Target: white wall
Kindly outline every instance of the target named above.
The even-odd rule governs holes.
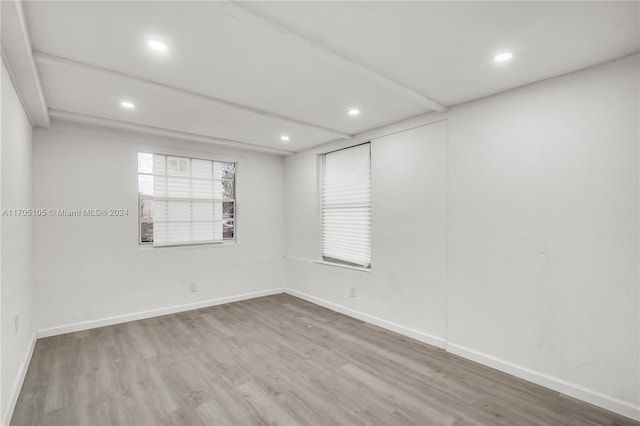
[[[441,346],[447,349],[632,417],[638,417],[639,382],[638,171],[638,55],[504,93],[450,109],[447,120],[372,141],[373,208],[372,271],[368,273],[312,263],[320,255],[316,155],[324,150],[320,147],[285,159],[287,216],[286,283],[293,293]],[[348,298],[348,285],[357,285],[357,298]]]
[[[450,342],[563,380],[637,406],[640,398],[639,344],[638,209],[639,78],[638,55],[452,109],[450,113],[450,205],[448,321],[448,335]]]
[[[51,130],[37,129],[34,138],[34,205],[47,209],[122,208],[130,210],[128,217],[42,217],[35,220],[35,267],[37,290],[38,327],[44,335],[113,322],[105,319],[122,316],[119,320],[135,318],[132,314],[158,309],[157,314],[169,311],[179,305],[199,303],[251,293],[282,288],[284,239],[283,162],[280,156],[229,150],[205,144],[169,141],[158,137],[143,137],[115,131],[94,131],[55,122]],[[238,244],[156,249],[139,247],[137,241],[137,152],[176,153],[195,157],[237,161]],[[189,281],[198,281],[198,293],[189,293]]]
[[[30,217],[1,215],[0,220],[0,233],[1,239],[0,258],[1,340],[1,366],[0,421],[7,422],[16,400],[35,337],[34,306],[34,285],[32,269],[32,258],[33,222]],[[1,116],[0,173],[1,190],[0,203],[1,209],[29,209],[32,205],[32,127],[22,106],[3,62],[2,66],[1,87],[2,108]],[[15,314],[20,314],[19,329],[16,334],[14,327]]]
[[[372,272],[356,271],[313,263],[320,258],[318,197],[316,191],[317,157],[313,151],[285,159],[287,218],[287,283],[290,288],[390,322],[420,331],[419,339],[430,341],[434,338],[441,339],[444,334],[444,322],[446,258],[446,121],[376,140],[371,147],[372,169]],[[349,298],[348,286],[356,286],[356,298]]]

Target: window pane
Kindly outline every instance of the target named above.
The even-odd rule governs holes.
[[[188,177],[190,174],[190,159],[181,157],[172,157],[168,156],[167,159],[167,175]]]
[[[196,159],[192,159],[192,164],[191,162],[192,170],[192,177],[197,178],[205,178],[209,179],[213,178],[212,161]]]
[[[140,218],[141,222],[149,222],[153,221],[153,203],[151,199],[147,199],[141,198],[140,201]]]
[[[223,180],[222,182],[223,198],[234,198],[234,188],[233,181],[231,180]]]
[[[192,224],[192,239],[194,242],[211,241],[216,240],[215,235],[215,222],[197,222]]]
[[[163,177],[154,176],[155,180],[154,195],[159,196],[164,196],[182,198],[186,198],[190,197],[190,183],[189,179],[175,176]]]
[[[140,229],[141,233],[140,240],[143,243],[152,243],[153,241],[153,223],[145,222],[144,222],[140,224]]]
[[[213,183],[213,198],[218,200],[222,199],[223,192],[222,181],[216,179]]]
[[[153,154],[145,153],[138,153],[138,173],[153,173]]]
[[[196,221],[214,221],[214,207],[213,203],[207,202],[192,202],[192,219]]]
[[[370,147],[368,143],[358,146],[325,154],[323,160],[322,196],[321,201],[321,247],[323,259],[331,259],[331,261],[366,267],[370,267],[371,243],[371,182]]]
[[[214,182],[211,180],[206,180],[194,179],[192,182],[192,196],[195,198],[207,198],[209,199],[214,198]]]
[[[153,157],[153,171],[154,175],[165,175],[166,173],[166,156],[164,155],[154,154]]]
[[[191,221],[191,201],[166,201],[156,203],[164,208],[158,210],[156,216],[156,220],[181,221]]]
[[[140,195],[153,195],[153,175],[148,175],[138,174],[138,190]]]
[[[223,237],[225,240],[234,238],[234,221],[232,220],[225,220],[223,223]]]
[[[223,202],[223,218],[226,219],[230,219],[234,218],[234,202]]]
[[[222,177],[225,178],[233,178],[235,175],[235,163],[221,163],[222,169]]]
[[[140,242],[152,242],[156,247],[178,244],[184,244],[235,239],[235,201],[221,201],[225,199],[235,199],[235,163],[227,163],[184,157],[139,153],[140,221]]]

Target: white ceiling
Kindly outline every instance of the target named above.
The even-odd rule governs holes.
[[[340,133],[355,134],[431,111],[412,96],[411,91],[444,105],[450,106],[640,51],[639,2],[257,2],[234,4],[223,2],[107,2],[25,1],[24,12],[47,104],[52,109],[197,134],[295,152],[339,137]],[[149,37],[162,39],[170,46],[166,55],[151,51],[144,44]],[[496,64],[491,58],[502,50],[514,51],[516,57],[510,63]],[[406,93],[365,74],[355,63],[405,88]],[[137,104],[135,110],[123,110],[118,103],[125,98]],[[359,117],[349,117],[345,112],[354,105],[362,111]],[[279,141],[282,134],[290,134],[290,142]]]
[[[252,2],[249,7],[266,17],[272,19],[345,55],[448,106],[452,106],[519,86],[584,68],[636,52],[640,49],[640,19],[638,2],[535,1],[531,2],[508,1],[487,2],[481,1],[453,2],[265,2]],[[493,60],[494,53],[510,50],[517,56],[513,63],[496,66]]]

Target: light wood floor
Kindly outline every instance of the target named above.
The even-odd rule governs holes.
[[[286,295],[278,295],[38,340],[11,425],[221,425],[225,424],[394,425],[626,425],[637,424],[625,418],[429,346]]]

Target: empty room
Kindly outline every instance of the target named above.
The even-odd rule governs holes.
[[[4,0],[0,2],[2,61],[0,139],[0,426],[189,425],[545,425],[640,425],[640,2],[342,1],[56,1]]]

